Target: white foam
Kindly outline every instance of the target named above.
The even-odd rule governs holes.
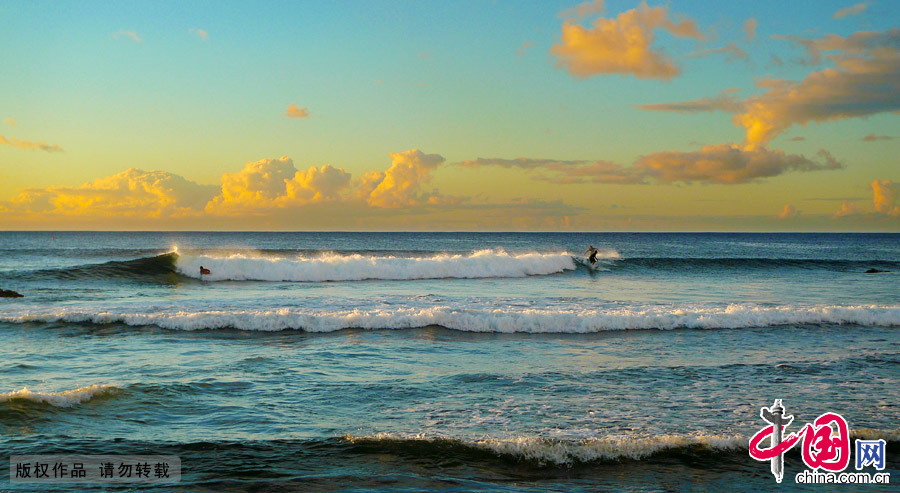
[[[332,311],[297,308],[215,310],[152,310],[146,311],[67,306],[54,308],[36,306],[15,308],[0,314],[0,321],[20,323],[27,322],[86,322],[102,324],[121,323],[134,326],[153,325],[168,329],[181,330],[232,328],[243,330],[270,331],[300,329],[311,332],[329,332],[349,328],[376,329],[406,329],[437,325],[451,329],[473,332],[588,333],[616,330],[653,329],[708,329],[766,327],[803,324],[845,324],[887,327],[900,326],[900,306],[861,305],[857,306],[786,306],[766,307],[744,304],[734,304],[725,306],[637,306],[603,309],[540,309],[509,307],[493,309],[472,309],[438,306],[423,308],[391,308],[343,310]]]
[[[697,446],[713,450],[734,450],[747,449],[748,437],[717,435],[667,435],[647,437],[616,436],[592,438],[580,440],[561,440],[533,437],[491,438],[472,440],[461,440],[451,438],[378,434],[373,436],[343,436],[343,440],[353,443],[360,443],[384,441],[403,441],[433,443],[447,440],[454,441],[466,446],[489,451],[497,454],[514,456],[520,459],[545,463],[564,464],[602,460],[632,459],[640,460],[665,450]]]
[[[94,397],[108,392],[119,387],[106,384],[96,384],[60,392],[34,392],[24,387],[18,391],[0,394],[0,401],[26,400],[39,403],[46,403],[58,407],[68,407],[86,402]]]
[[[202,278],[207,280],[305,281],[309,282],[365,280],[370,279],[397,280],[455,278],[523,277],[533,275],[546,275],[575,269],[575,262],[569,253],[531,253],[511,254],[501,250],[480,250],[467,255],[457,254],[441,254],[425,257],[367,256],[357,254],[347,255],[324,253],[313,257],[277,258],[239,254],[223,257],[179,255],[176,265],[178,272],[184,275],[200,278],[200,265],[212,272]]]

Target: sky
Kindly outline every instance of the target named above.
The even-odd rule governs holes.
[[[900,231],[900,1],[741,2],[682,1],[540,1],[76,2],[0,0],[0,230],[664,231]]]

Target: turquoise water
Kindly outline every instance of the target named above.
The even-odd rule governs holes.
[[[184,491],[277,491],[303,489],[610,490],[724,489],[754,491],[775,485],[768,465],[747,456],[747,438],[765,425],[758,410],[780,397],[798,426],[829,410],[844,415],[856,437],[888,439],[888,469],[896,475],[900,440],[900,288],[900,235],[632,234],[32,233],[0,232],[0,288],[18,290],[24,298],[0,299],[0,445],[11,454],[168,454],[182,457]],[[600,270],[591,271],[578,262],[590,243],[601,250]],[[797,452],[786,457],[786,482],[804,469]],[[200,278],[200,264],[212,272]]]

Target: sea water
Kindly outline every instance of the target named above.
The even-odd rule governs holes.
[[[758,490],[775,485],[769,464],[748,457],[748,438],[764,426],[759,409],[781,398],[797,429],[827,411],[846,417],[854,437],[887,440],[887,471],[900,481],[900,234],[240,233],[179,233],[1,232],[0,287],[22,293],[24,298],[0,299],[0,448],[9,454],[176,455],[182,459],[182,482],[157,488],[190,491],[281,491],[331,489],[450,490]],[[785,458],[786,484],[805,468],[796,449]],[[580,263],[589,244],[599,249],[599,267],[591,270]],[[92,485],[40,485],[40,489],[80,491]],[[4,466],[0,486],[34,488],[12,483]]]

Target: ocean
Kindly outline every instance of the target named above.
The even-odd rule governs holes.
[[[173,455],[181,458],[181,482],[162,485],[27,484],[12,482],[8,468],[0,468],[0,490],[81,491],[97,487],[118,491],[263,491],[374,490],[397,491],[755,491],[777,487],[769,465],[748,456],[748,439],[766,425],[759,412],[779,398],[795,420],[788,433],[828,411],[845,417],[853,438],[885,439],[892,483],[900,477],[900,234],[714,234],[111,232],[0,232],[0,288],[17,291],[25,297],[0,299],[0,448],[8,454]],[[786,454],[784,487],[828,492],[838,485],[794,485],[794,475],[805,470],[798,447]],[[600,250],[597,270],[580,262],[589,244]]]

